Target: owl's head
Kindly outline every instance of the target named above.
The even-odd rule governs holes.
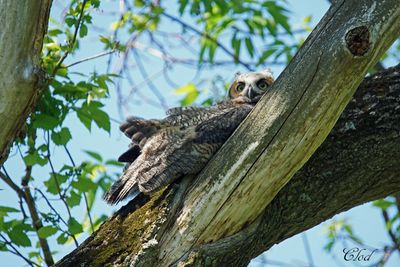
[[[274,79],[270,70],[267,69],[259,72],[237,73],[235,78],[229,90],[229,99],[247,99],[251,101],[258,101],[260,98],[268,89],[273,83]]]

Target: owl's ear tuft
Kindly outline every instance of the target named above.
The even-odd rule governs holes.
[[[273,73],[271,69],[269,68],[265,69],[260,72],[266,76],[270,76],[273,77]]]
[[[272,71],[268,68],[261,71],[262,74],[268,82],[269,85],[271,86],[275,81],[275,79],[274,79]]]

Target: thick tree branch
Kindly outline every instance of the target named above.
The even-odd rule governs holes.
[[[215,263],[224,263],[224,266],[244,266],[252,259],[275,244],[312,227],[340,212],[345,211],[360,204],[387,196],[400,191],[400,111],[400,65],[365,79],[348,105],[329,136],[312,157],[284,188],[278,194],[255,223],[249,226],[236,235],[199,248],[197,263],[205,262],[208,258],[213,258]],[[237,257],[234,252],[240,249],[242,257]]]
[[[311,167],[304,167],[292,181],[292,176],[301,168],[327,136],[370,66],[374,64],[400,34],[400,27],[395,23],[400,17],[400,8],[395,0],[385,0],[377,2],[372,0],[348,0],[340,1],[333,5],[273,87],[187,190],[185,185],[190,179],[183,180],[180,185],[156,195],[141,208],[136,209],[134,202],[129,204],[106,223],[79,248],[60,262],[57,266],[69,266],[79,264],[98,266],[117,264],[136,266],[241,266],[267,248],[330,217],[336,213],[373,199],[382,197],[400,190],[398,163],[399,156],[398,101],[399,88],[391,84],[399,84],[398,71],[391,70],[383,74],[381,79],[370,79],[361,88],[361,99],[355,97],[330,137],[311,162]],[[380,99],[380,91],[385,92]]]
[[[234,235],[215,242],[197,247],[186,259],[191,259],[199,266],[205,266],[208,261],[213,262],[213,266],[244,266],[253,258],[277,243],[314,226],[340,212],[369,201],[381,198],[396,192],[400,192],[400,127],[400,65],[364,80],[327,139],[307,163],[283,189],[255,222]],[[122,262],[132,251],[137,251],[138,247],[146,243],[144,239],[151,230],[146,220],[162,217],[168,203],[172,198],[171,192],[155,196],[146,205],[135,211],[136,207],[131,202],[106,223],[79,248],[59,262],[58,266],[67,266],[84,262],[92,266],[101,266],[102,264]],[[180,197],[178,191],[175,199]],[[172,191],[177,189],[173,186]]]
[[[44,35],[47,29],[48,18],[52,0],[23,0],[19,1],[9,0],[0,0],[0,23],[2,26],[0,33],[0,64],[1,68],[0,75],[0,120],[3,124],[0,128],[0,164],[2,164],[7,157],[9,147],[22,127],[27,115],[33,107],[38,97],[39,92],[45,81],[44,75],[40,68],[40,57],[42,49],[42,44]]]

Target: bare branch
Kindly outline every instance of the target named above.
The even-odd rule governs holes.
[[[60,184],[57,177],[51,158],[50,151],[50,132],[48,131],[44,132],[47,133],[47,139],[45,135],[45,137],[47,149],[47,153],[46,157],[48,160],[51,170],[52,175],[55,182],[58,194],[60,199],[63,203],[65,207],[68,214],[68,218],[71,219],[72,217],[71,211],[69,206],[67,202],[66,201],[65,196],[61,193],[61,189]],[[74,242],[76,247],[80,246],[76,238],[72,233],[71,236]]]
[[[22,189],[16,184],[15,184],[9,176],[2,172],[0,172],[0,178],[11,188],[16,192],[19,196],[24,197],[24,193]],[[3,170],[5,170],[3,165]]]
[[[11,243],[13,242],[8,241],[4,235],[0,233],[0,236],[3,240],[5,244],[9,246],[9,247],[13,250],[9,252],[13,252],[16,255],[23,259],[29,266],[36,266],[40,267],[40,265],[30,260],[24,256],[23,255],[23,254],[19,252],[17,248]]]
[[[70,64],[64,67],[60,67],[63,68],[69,68],[71,67],[79,64],[85,62],[107,55],[115,53],[117,51],[114,49],[112,50],[101,53],[88,57],[81,59]]]
[[[88,202],[87,197],[85,192],[83,192],[84,202],[85,200],[85,206],[88,216],[91,228],[92,233],[94,232],[94,228],[92,219]],[[66,145],[64,145],[64,148],[71,162],[73,167],[76,168],[76,165],[71,155],[71,154]]]
[[[179,23],[181,26],[194,32],[200,36],[201,36],[213,42],[219,47],[227,54],[231,57],[241,65],[245,67],[247,70],[251,71],[253,68],[248,64],[242,61],[232,52],[228,49],[226,47],[211,36],[204,32],[202,32],[193,27],[180,19],[176,17],[165,12],[163,12],[162,15],[170,19],[175,22]]]

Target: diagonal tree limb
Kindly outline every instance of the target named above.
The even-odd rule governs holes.
[[[381,73],[382,79],[369,80],[360,87],[361,97],[355,97],[328,139],[309,163],[291,180],[292,176],[302,167],[329,133],[367,71],[387,49],[400,34],[400,27],[395,23],[400,17],[400,8],[395,0],[374,1],[370,0],[349,0],[336,2],[331,8],[277,81],[268,95],[264,97],[245,121],[186,191],[187,178],[180,185],[153,196],[150,201],[138,209],[132,202],[122,209],[96,232],[79,248],[59,262],[56,266],[68,266],[80,264],[99,266],[114,264],[137,266],[243,266],[253,257],[274,244],[323,221],[337,213],[362,203],[399,191],[398,162],[399,156],[398,101],[398,87],[392,87],[392,83],[398,85],[398,69]],[[376,103],[368,102],[372,94]]]

